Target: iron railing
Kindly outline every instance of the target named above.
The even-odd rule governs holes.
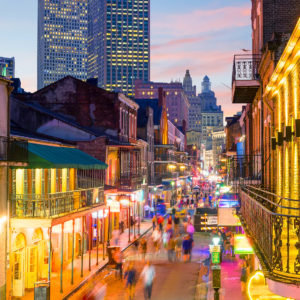
[[[102,186],[97,188],[76,190],[66,192],[42,194],[13,194],[10,196],[11,204],[11,216],[19,218],[45,218],[54,217],[80,210],[89,207],[98,205],[104,202],[104,191]]]
[[[259,74],[258,70],[261,59],[261,55],[259,54],[242,54],[240,55],[234,55],[233,67],[232,78],[232,83],[234,83],[234,81],[241,80],[258,80],[259,76]]]
[[[176,180],[178,178],[179,174],[178,172],[166,172],[162,173],[158,172],[155,172],[154,176],[154,180],[156,185],[160,185],[162,182],[162,180],[167,179],[172,179]]]
[[[300,199],[291,199],[282,197],[272,192],[253,186],[242,186],[240,191],[241,201],[241,217],[244,227],[253,240],[255,246],[261,262],[267,271],[268,276],[280,280],[287,282],[300,282]]]
[[[139,189],[141,186],[143,179],[142,175],[140,174],[133,174],[127,173],[129,174],[121,174],[118,186],[123,189]]]
[[[232,156],[228,158],[227,165],[227,176],[228,184],[232,185],[236,189],[238,189],[240,185],[261,185],[261,155],[235,155],[237,156]]]
[[[20,162],[24,163],[28,162],[28,141],[26,140],[13,139],[9,139],[5,137],[0,137],[0,161],[15,162]]]

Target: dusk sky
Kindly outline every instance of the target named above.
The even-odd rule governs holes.
[[[233,55],[242,51],[241,49],[251,49],[250,9],[251,5],[251,0],[151,0],[151,81],[159,81],[182,80],[186,69],[189,69],[193,80],[193,84],[197,85],[197,91],[200,91],[201,82],[204,75],[208,75],[212,82],[212,87],[218,99],[218,104],[222,105],[226,117],[240,110],[240,106],[231,104],[231,79]],[[2,14],[0,20],[0,56],[10,57],[14,56],[16,60],[16,77],[21,78],[23,88],[27,91],[35,91],[37,84],[37,56],[37,0],[22,0],[14,1],[0,0]]]

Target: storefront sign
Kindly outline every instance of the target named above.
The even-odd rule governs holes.
[[[206,224],[209,225],[218,225],[218,217],[216,216],[207,216],[207,220]]]
[[[210,251],[211,253],[216,252],[220,252],[220,245],[209,245],[210,247]]]
[[[118,201],[114,200],[112,201],[111,201],[107,203],[110,208],[110,212],[112,213],[116,213],[120,212],[120,203]]]
[[[237,215],[236,214],[236,208],[226,207],[219,208],[218,211],[218,225],[221,226],[240,226],[241,224],[239,219]]]
[[[244,234],[238,234],[234,236],[234,253],[237,254],[252,254],[254,253],[253,249],[250,244],[247,238]]]
[[[219,264],[220,262],[220,252],[213,252],[211,253],[212,263],[215,264]]]

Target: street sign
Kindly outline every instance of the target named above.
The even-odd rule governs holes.
[[[219,264],[220,262],[220,252],[213,252],[211,253],[212,263],[215,264]]]
[[[209,245],[210,249],[210,251],[211,253],[216,252],[220,252],[221,250],[220,245]]]
[[[213,280],[212,285],[214,289],[218,289],[221,288],[221,267],[220,265],[216,265],[211,267],[212,271],[213,278],[212,278]]]

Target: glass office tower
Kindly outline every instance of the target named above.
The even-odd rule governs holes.
[[[38,0],[38,60],[37,64],[38,68],[38,89],[48,85],[68,75],[81,79],[86,80],[87,76],[87,44],[88,22],[88,0]]]
[[[103,88],[113,91],[121,91],[129,96],[134,96],[134,83],[137,78],[146,81],[150,80],[150,15],[150,0],[89,0],[88,45],[88,78],[98,78],[98,85]]]

